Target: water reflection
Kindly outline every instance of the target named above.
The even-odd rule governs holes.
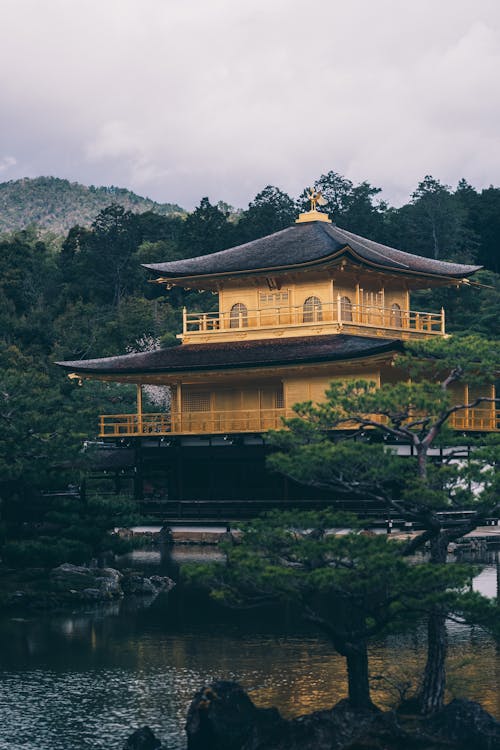
[[[276,705],[287,716],[330,706],[347,693],[343,660],[332,652],[329,643],[307,628],[292,621],[287,612],[269,612],[250,621],[247,614],[221,612],[209,602],[192,601],[176,589],[161,600],[147,603],[130,600],[61,615],[0,620],[0,660],[2,667],[0,749],[5,750],[50,750],[119,748],[132,727],[147,723],[165,740],[171,750],[184,748],[183,728],[186,710],[193,693],[204,683],[216,677],[240,680],[260,705]],[[454,625],[450,630],[450,685],[455,695],[464,694],[483,703],[487,709],[499,716],[500,659],[491,642],[482,632]],[[398,679],[415,679],[423,664],[425,633],[423,629],[404,637],[390,637],[371,647],[372,674],[389,674]],[[177,548],[170,558],[157,552],[139,551],[121,562],[123,566],[135,566],[162,574],[185,559],[210,555],[209,548]],[[474,582],[486,594],[490,592],[496,566],[491,562]],[[380,704],[388,705],[393,697],[385,684],[379,684],[374,696]]]

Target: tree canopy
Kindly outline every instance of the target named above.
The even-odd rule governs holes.
[[[458,616],[470,611],[478,596],[461,593],[472,571],[468,566],[453,565],[410,564],[402,553],[402,545],[381,535],[363,532],[356,518],[328,511],[314,512],[275,512],[244,526],[238,543],[224,545],[225,563],[191,567],[186,574],[189,580],[201,582],[210,589],[213,597],[228,606],[248,608],[276,602],[289,603],[302,617],[311,622],[324,633],[336,651],[346,659],[349,701],[356,708],[372,708],[369,675],[368,643],[375,638],[414,625],[425,614],[437,606]],[[491,605],[481,600],[481,619],[491,619]]]
[[[451,389],[459,382],[480,386],[494,382],[499,369],[498,345],[471,335],[409,344],[393,364],[409,379],[381,385],[358,380],[332,383],[322,404],[307,402],[293,407],[298,416],[286,421],[289,430],[273,436],[277,451],[269,459],[270,466],[298,482],[332,490],[332,502],[339,497],[353,497],[388,513],[395,513],[422,529],[405,547],[405,555],[430,544],[430,559],[433,564],[445,564],[448,544],[472,530],[491,514],[498,515],[500,488],[497,467],[500,460],[500,441],[496,435],[489,439],[484,438],[471,450],[472,439],[456,438],[448,428],[452,415],[484,406],[494,420],[495,400],[487,390],[458,402]],[[429,617],[429,655],[421,697],[422,706],[429,711],[441,706],[444,698],[446,645],[445,612],[438,607]],[[449,519],[438,511],[458,511],[468,509],[466,516]],[[350,428],[350,438],[335,439],[332,429]],[[413,455],[402,458],[397,449],[405,444]],[[444,453],[435,452],[444,445]],[[379,437],[380,443],[369,440]]]

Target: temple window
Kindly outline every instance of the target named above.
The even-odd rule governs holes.
[[[259,295],[259,302],[261,306],[268,306],[266,305],[278,306],[289,303],[289,291],[288,291],[274,292],[261,292]]]
[[[284,393],[283,384],[281,383],[277,388],[276,392],[275,393],[275,408],[280,409],[284,408],[285,403],[284,402]]]
[[[230,314],[230,328],[248,327],[248,310],[246,306],[242,303],[236,303],[231,307]]]
[[[394,302],[391,307],[390,319],[390,323],[391,327],[397,327],[402,328],[402,314],[400,305]]]
[[[352,322],[353,318],[352,309],[352,303],[349,297],[345,296],[342,296],[340,301],[341,305],[341,320],[343,321]]]
[[[306,323],[313,322],[317,322],[322,320],[322,304],[320,299],[315,296],[311,296],[306,299],[303,305],[303,322]]]
[[[210,392],[206,391],[195,391],[185,390],[182,395],[182,412],[209,412],[211,409],[211,399]]]

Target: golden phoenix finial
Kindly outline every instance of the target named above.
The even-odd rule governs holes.
[[[326,205],[327,203],[321,192],[316,190],[313,188],[308,188],[308,199],[310,200],[311,206],[310,211],[317,211],[317,205],[322,206]]]

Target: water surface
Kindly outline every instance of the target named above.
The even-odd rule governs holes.
[[[259,705],[276,705],[287,717],[330,706],[346,694],[344,661],[333,652],[328,642],[309,629],[290,623],[286,612],[259,617],[219,612],[208,603],[190,602],[177,592],[149,607],[131,600],[71,613],[29,618],[5,618],[0,621],[0,663],[3,671],[0,686],[0,750],[119,750],[132,729],[148,723],[171,750],[180,750],[185,747],[183,727],[187,708],[194,692],[214,678],[234,679],[242,683]],[[481,701],[486,708],[500,718],[500,657],[490,639],[479,631],[454,625],[450,629],[450,685],[454,695],[463,695]],[[381,674],[398,683],[415,680],[425,655],[423,629],[413,634],[388,638],[373,646],[371,654],[372,675]],[[157,552],[139,551],[125,562],[153,572],[167,572],[184,559],[209,555],[210,551],[179,549],[174,560],[160,560]],[[474,584],[486,593],[495,594],[496,576],[494,564],[486,567]],[[388,705],[395,697],[384,681],[377,682],[374,697],[381,705]]]

